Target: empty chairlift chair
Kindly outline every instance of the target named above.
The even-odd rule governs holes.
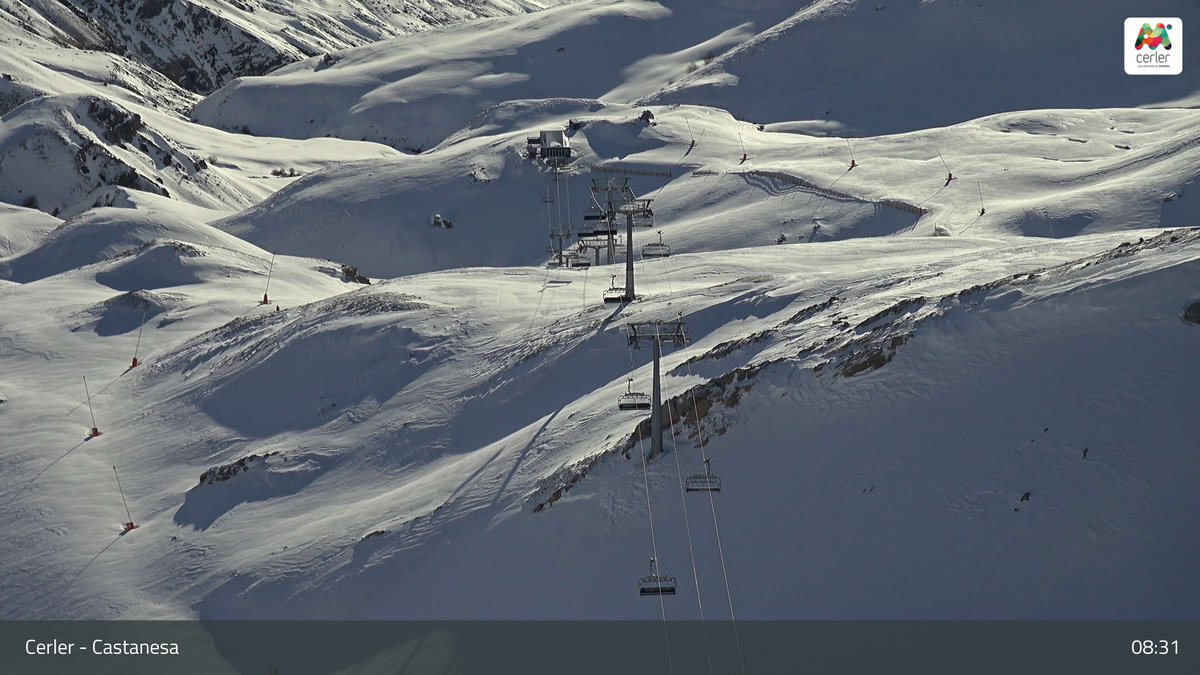
[[[571,251],[566,256],[566,262],[568,267],[573,268],[587,268],[591,266],[591,261],[584,251]]]
[[[669,576],[658,574],[657,560],[650,557],[651,574],[639,580],[639,594],[642,596],[653,596],[676,595],[676,578]]]
[[[658,232],[658,242],[644,245],[641,250],[643,258],[663,258],[671,256],[671,248],[662,241],[662,233],[660,229]]]
[[[583,224],[580,231],[580,236],[590,236],[594,237],[607,236],[613,229],[608,222],[608,217],[604,210],[597,205],[593,204],[586,208],[583,217]]]
[[[628,378],[627,392],[618,398],[618,407],[620,411],[641,410],[651,410],[651,397],[645,393],[633,392],[632,387],[633,378]]]
[[[616,275],[611,275],[612,280],[610,288],[609,288],[603,292],[603,303],[619,303],[624,302],[625,294],[625,288],[616,286],[615,281]]]
[[[685,487],[687,492],[720,492],[721,488],[721,478],[711,473],[711,459],[705,457],[704,461],[705,469],[703,474],[696,474],[688,477],[685,482]]]

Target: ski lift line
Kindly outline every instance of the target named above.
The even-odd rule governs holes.
[[[554,172],[555,180],[556,195],[555,202],[557,210],[557,216],[558,230],[561,232],[563,228],[562,221],[562,216],[561,189],[559,179],[559,175],[557,171]]]
[[[707,491],[722,572],[735,642],[738,652],[741,675],[746,675],[745,658],[737,624],[728,572],[723,551],[723,547],[713,493],[712,491]],[[702,457],[707,467],[708,459],[705,449],[705,445],[698,413],[695,419]],[[692,371],[686,345],[684,345],[684,358],[688,365],[689,380],[692,376]],[[698,410],[695,396],[695,386],[690,390],[694,412]]]
[[[554,284],[551,284],[548,291],[543,291],[543,295],[549,295],[549,299],[546,304],[545,314],[547,319],[546,325],[548,326],[553,323],[552,313],[555,293],[560,281],[562,281],[562,272],[561,268],[556,268],[555,275]]]
[[[845,141],[852,160],[852,163],[855,159],[854,154],[848,138],[845,139]]]
[[[639,453],[641,461],[652,547],[652,576],[659,577],[659,569],[656,536],[652,508],[651,495],[648,478],[648,464],[644,450],[644,438],[639,437],[638,442]],[[674,675],[672,655],[665,608],[665,601],[662,593],[658,593],[667,653],[669,671],[670,675]],[[631,345],[627,350],[629,355],[631,370],[633,366],[633,356]]]
[[[564,191],[566,194],[566,209],[569,228],[571,225],[571,213],[572,213],[570,205],[569,172],[564,175]]]
[[[584,267],[584,274],[582,296],[582,300],[581,317],[586,314],[588,305],[587,286],[589,267]]]
[[[696,560],[695,556],[693,539],[690,527],[690,519],[687,508],[686,492],[684,486],[684,480],[680,460],[675,429],[675,425],[670,423],[672,446],[679,482],[680,494],[690,558],[692,569],[699,615],[707,660],[709,675],[713,675],[713,668],[710,648],[705,623],[705,618]],[[670,399],[667,400],[668,422],[673,421],[674,417]]]
[[[537,318],[540,312],[540,308],[544,299],[548,285],[550,270],[547,266],[544,275],[542,285],[542,287],[538,294],[538,302],[531,317],[530,323],[526,332],[531,333],[534,327]]]
[[[730,609],[730,625],[733,629],[733,640],[738,648],[738,662],[743,675],[746,675],[745,654],[742,650],[742,636],[739,632],[737,615],[733,610],[733,592],[730,588],[730,574],[725,564],[725,546],[721,544],[721,527],[716,516],[716,502],[713,497],[713,492],[708,490],[708,508],[713,512],[713,532],[716,538],[716,552],[721,562],[721,576],[725,581],[725,597]],[[696,439],[700,445],[700,456],[706,466],[708,465],[708,455],[704,441],[704,432],[703,427],[700,423],[700,414],[696,414]],[[691,359],[688,355],[688,345],[684,344],[683,349],[684,363],[688,364],[688,377],[691,381]],[[701,409],[696,405],[696,388],[691,386],[691,410],[695,412]],[[667,294],[674,298],[670,277],[667,278]],[[632,351],[629,358],[632,360]]]

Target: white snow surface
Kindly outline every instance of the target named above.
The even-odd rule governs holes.
[[[62,20],[18,29],[20,12],[3,3],[0,113],[0,377],[0,619],[491,618],[698,619],[728,619],[731,600],[739,619],[1200,619],[1198,449],[1200,326],[1185,319],[1200,296],[1200,120],[1194,67],[1182,78],[1117,78],[1089,44],[1077,60],[1040,74],[1030,67],[1030,44],[1049,39],[1036,9],[954,2],[866,3],[597,0],[461,24],[368,44],[233,82],[182,114],[198,98],[123,57],[81,50],[89,25]],[[662,236],[673,256],[635,261],[639,301],[623,306],[600,301],[624,261],[581,269],[547,267],[547,228],[580,223],[592,180],[623,176],[654,207],[655,227],[636,229],[634,251]],[[648,412],[616,410],[625,387],[650,391],[650,349],[628,346],[628,322],[684,319],[690,342],[665,348],[666,453],[643,467]],[[938,73],[954,92],[919,105],[903,96],[905,78],[924,92],[936,36],[956,44],[983,33],[981,51]],[[822,72],[803,46],[824,33],[889,46],[877,68],[848,53],[843,71]],[[567,126],[574,158],[559,176],[526,154],[528,137]],[[1101,2],[1058,28],[1064,44],[1079,46],[1129,3]],[[661,605],[636,593],[651,554],[680,585]],[[707,455],[724,485],[713,497],[680,489]],[[880,94],[871,111],[815,115],[828,99],[861,103],[869,90]],[[134,136],[96,120],[97,108],[140,117]],[[981,79],[976,70],[988,54],[1012,64]],[[126,534],[116,466],[136,529]],[[94,180],[114,166],[143,179]],[[343,264],[370,278],[369,287],[344,277]]]

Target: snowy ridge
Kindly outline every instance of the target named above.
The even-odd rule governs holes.
[[[570,137],[577,157],[558,185],[535,163],[522,157],[526,138],[540,127],[481,121],[429,152],[337,168],[301,180],[219,226],[250,241],[294,255],[345,258],[371,275],[394,276],[471,265],[524,265],[542,262],[547,224],[531,197],[548,191],[555,199],[551,221],[571,203],[576,226],[592,180],[607,175],[589,170],[604,163],[669,174],[671,178],[632,178],[640,193],[653,199],[657,228],[680,250],[709,251],[772,243],[782,232],[791,243],[887,236],[926,236],[939,231],[977,235],[1020,234],[1055,237],[1159,225],[1174,227],[1200,223],[1200,210],[1190,188],[1200,171],[1200,147],[1194,129],[1200,118],[1193,110],[1057,110],[1001,114],[943,129],[863,139],[818,138],[759,130],[720,111],[692,106],[653,108],[557,100],[540,107],[529,101],[511,109],[537,121],[552,119],[581,125]],[[654,231],[635,231],[636,247],[657,239]],[[431,226],[435,213],[456,223],[449,231]],[[943,160],[952,167],[957,179],[947,185]],[[637,120],[644,109],[654,114],[653,126]],[[744,146],[750,157],[744,164],[738,160]],[[859,164],[848,171],[851,151]]]
[[[570,0],[523,0],[383,2],[308,0],[287,3],[234,0],[202,0],[133,2],[129,0],[79,0],[65,4],[46,0],[6,0],[0,7],[0,17],[26,32],[65,46],[80,46],[123,54],[166,75],[172,81],[190,91],[208,93],[237,77],[263,74],[278,67],[306,57],[467,20],[532,11]]]

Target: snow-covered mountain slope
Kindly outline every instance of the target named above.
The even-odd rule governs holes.
[[[468,20],[533,11],[569,0],[433,0],[364,2],[357,0],[295,0],[284,2],[205,0],[160,1],[124,0],[3,0],[0,4],[0,19],[18,26],[22,31],[67,46],[81,46],[125,55],[166,75],[170,80],[191,91],[208,93],[239,76],[263,74],[284,64],[313,55]]]
[[[1184,73],[1176,77],[1129,77],[1123,72],[1121,32],[1125,19],[1148,8],[1127,0],[1059,0],[1015,6],[966,0],[867,2],[855,0],[820,0],[730,50],[642,101],[646,103],[698,103],[726,109],[741,119],[762,123],[808,120],[810,129],[829,129],[856,136],[886,134],[954,124],[999,111],[1046,108],[1134,107],[1175,101],[1200,90],[1200,56],[1186,51]],[[1169,0],[1153,5],[1164,16],[1187,16],[1196,10],[1192,0]]]
[[[92,192],[113,185],[170,197],[207,208],[231,210],[251,205],[301,171],[347,159],[394,154],[390,149],[378,145],[318,139],[303,141],[241,140],[234,135],[193,125],[168,114],[138,106],[122,106],[110,100],[94,96],[39,97],[0,117],[0,199],[55,214],[101,204]],[[256,168],[275,163],[274,169],[261,168],[261,173],[248,175],[232,158],[242,155],[244,146],[254,147]],[[288,174],[274,179],[267,171]]]
[[[1092,44],[1056,96],[1036,71],[997,73],[986,96],[927,104],[928,115],[886,98],[869,116],[816,115],[788,86],[820,90],[807,40],[821,27],[893,48],[877,67],[853,70],[899,97],[899,83],[934,52],[915,36],[993,21],[997,39],[1039,21],[1037,8],[928,0],[887,6],[783,0],[595,1],[462,24],[338,52],[230,83],[183,116],[197,97],[127,57],[78,49],[96,21],[30,21],[0,4],[0,187],[0,277],[0,592],[0,618],[625,618],[698,618],[697,587],[709,618],[808,618],[1200,618],[1196,498],[1200,242],[1200,123],[1195,75],[1110,81]],[[591,181],[613,178],[653,201],[654,227],[634,232],[638,301],[617,306],[600,300],[624,265],[545,267],[548,229],[581,223]],[[666,452],[643,468],[649,412],[617,410],[620,393],[650,390],[650,348],[630,349],[627,323],[683,319],[691,340],[664,355]],[[343,10],[312,0],[292,20],[199,0],[156,9],[208,8],[229,25],[304,49],[320,14],[345,27]],[[529,156],[529,137],[566,128],[573,159],[559,176]],[[636,593],[651,554],[679,581],[679,594],[660,603]],[[1062,28],[1066,45],[1100,33],[1115,1]],[[709,457],[724,486],[712,499],[679,488]],[[983,50],[1029,66],[1025,36]],[[662,260],[636,254],[659,230],[674,254]],[[852,77],[836,83],[846,100],[863,95]],[[966,82],[972,57],[944,71]],[[112,470],[118,467],[130,510],[126,515]]]
[[[439,29],[293,64],[263,77],[243,78],[210,95],[196,107],[192,117],[202,123],[226,129],[250,128],[254,133],[295,138],[329,135],[382,142],[413,153],[432,148],[490,106],[512,100],[574,97],[626,102],[651,93],[715,55],[751,37],[753,24],[767,25],[786,15],[790,2],[755,3],[735,10],[736,3],[710,0],[703,2],[657,2],[601,0],[572,4],[535,13]],[[299,108],[294,115],[269,114],[284,100]]]
[[[0,559],[28,582],[6,586],[3,606],[18,616],[656,617],[658,604],[637,596],[634,584],[651,549],[634,432],[643,416],[614,410],[626,374],[647,383],[647,354],[625,346],[624,322],[683,316],[694,341],[665,357],[666,389],[676,419],[665,455],[650,466],[659,559],[677,576],[690,567],[681,509],[687,503],[703,592],[721,594],[707,499],[679,493],[679,478],[700,468],[692,410],[701,410],[702,436],[726,487],[716,498],[734,596],[742,617],[1195,617],[1195,515],[1193,425],[1196,326],[1181,321],[1200,262],[1200,230],[1156,235],[1086,235],[1065,240],[893,239],[685,255],[641,266],[644,301],[620,310],[598,303],[597,270],[472,269],[405,278],[279,312],[252,309],[263,260],[247,268],[235,252],[206,246],[170,249],[180,278],[152,283],[155,317],[146,325],[142,367],[122,375],[140,319],[135,305],[100,328],[121,297],[115,279],[164,267],[152,248],[16,287],[0,296],[7,338],[4,416],[20,422],[20,449],[6,443],[5,459],[18,479],[5,486],[6,508],[17,510]],[[282,297],[313,301],[343,284],[289,258],[278,272]],[[118,538],[119,496],[104,488],[111,463],[119,466],[140,530]],[[85,362],[101,393],[92,392],[102,436],[80,443],[89,421],[75,382]],[[669,604],[671,617],[695,616],[691,580]],[[1131,583],[1149,564],[1165,582],[1148,589]],[[33,298],[56,298],[53,313],[23,312]],[[61,500],[92,485],[87,500]],[[48,601],[33,589],[63,589]]]
[[[179,113],[193,106],[197,98],[145,66],[113,54],[76,49],[29,32],[0,14],[0,42],[6,47],[0,55],[0,200],[23,206],[33,205],[48,213],[68,214],[98,203],[102,195],[92,196],[93,191],[116,185],[168,196],[187,203],[230,211],[248,207],[301,174],[335,163],[395,153],[384,146],[327,139],[300,141],[252,137],[218,131],[188,122]]]
[[[1099,36],[1117,36],[1132,6],[1124,0],[1049,3],[1037,13],[961,0],[881,4],[842,0],[751,3],[738,11],[722,0],[643,2],[602,1],[434,31],[293,64],[260,78],[243,78],[208,97],[194,110],[197,121],[227,129],[247,127],[258,133],[298,138],[326,135],[374,140],[413,152],[430,148],[489,105],[520,98],[571,97],[652,104],[691,103],[726,109],[740,119],[761,123],[787,122],[806,131],[862,136],[895,133],[957,123],[996,112],[1027,109],[1133,106],[1174,102],[1200,89],[1200,60],[1180,77],[1127,77],[1122,70],[1120,43]],[[269,113],[283,101],[298,103],[303,113],[282,117]],[[1184,15],[1192,5],[1186,0],[1177,0],[1157,9]],[[1046,27],[1065,22],[1072,27],[1049,37]]]
[[[34,245],[59,225],[61,221],[35,209],[29,209],[0,204],[0,259],[17,254]]]
[[[631,176],[638,193],[654,198],[655,226],[676,252],[712,251],[772,243],[783,233],[788,243],[885,236],[925,236],[936,233],[1054,237],[1163,225],[1173,227],[1200,224],[1200,203],[1190,186],[1200,171],[1200,114],[1193,110],[1056,110],[1001,114],[942,129],[848,141],[761,130],[719,111],[695,106],[638,108],[582,100],[503,105],[428,153],[343,166],[306,177],[219,226],[256,244],[294,255],[345,258],[372,275],[395,276],[461,266],[534,264],[546,259],[547,225],[569,220],[578,228],[592,180],[606,180],[611,174],[588,171],[598,165],[671,176]],[[523,156],[526,136],[569,120],[584,125],[570,136],[577,158],[556,186],[551,173]],[[636,229],[635,247],[658,240],[653,229]],[[432,226],[435,213],[455,223],[451,230]],[[637,120],[644,109],[655,114],[652,126]],[[944,160],[957,178],[947,186]],[[852,151],[858,165],[848,171]],[[740,162],[743,146],[750,158]],[[547,192],[556,202],[543,204]]]

